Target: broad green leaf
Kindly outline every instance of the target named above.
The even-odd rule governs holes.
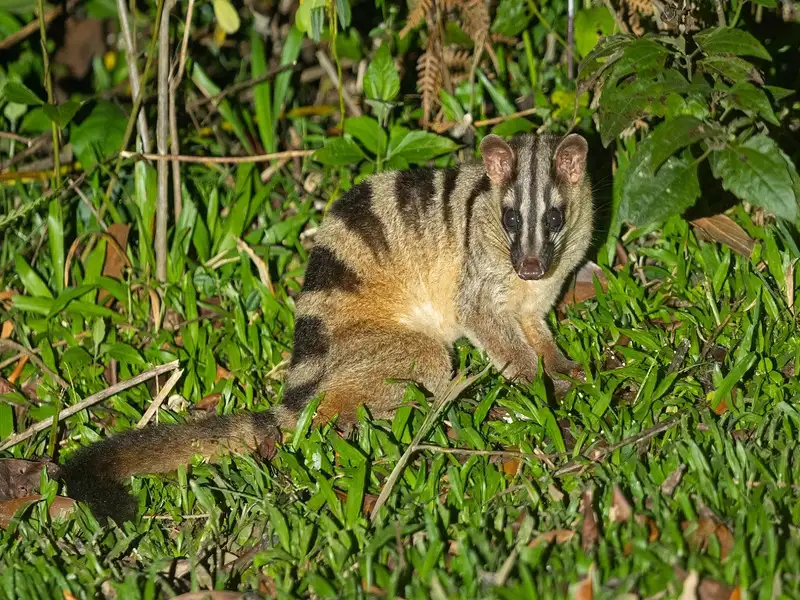
[[[344,123],[344,131],[351,135],[363,144],[368,151],[375,155],[385,155],[388,142],[386,132],[379,124],[377,120],[371,117],[364,115],[365,116],[354,117],[346,119]]]
[[[581,62],[578,68],[578,74],[577,81],[579,86],[583,85],[588,81],[592,80],[600,76],[604,70],[613,65],[618,59],[622,57],[624,49],[636,39],[634,36],[618,34],[601,39],[594,48]]]
[[[12,299],[13,306],[18,309],[23,311],[36,313],[44,316],[48,316],[54,303],[53,299],[48,297],[15,295]]]
[[[80,103],[73,101],[69,101],[59,105],[45,104],[41,107],[46,116],[60,127],[65,127],[72,119],[80,107]]]
[[[237,11],[229,0],[213,0],[213,6],[215,15],[220,28],[229,35],[235,33],[240,28],[240,19]]]
[[[327,165],[338,166],[355,165],[367,157],[356,143],[346,138],[338,137],[328,141],[323,148],[317,150],[313,156],[315,160]]]
[[[638,80],[621,88],[604,88],[600,103],[599,115],[601,138],[603,145],[607,147],[610,142],[616,138],[637,119],[643,116],[652,102],[664,95],[667,91],[662,83],[657,81]]]
[[[393,157],[400,157],[411,163],[420,164],[446,153],[454,151],[458,146],[454,141],[446,137],[420,130],[416,130],[408,133],[400,139],[395,140],[393,135],[390,142],[389,155]]]
[[[355,525],[360,517],[366,484],[368,465],[368,461],[362,461],[356,469],[351,479],[347,492],[347,499],[345,505],[345,513],[347,524],[351,526]]]
[[[696,118],[691,116],[683,115],[660,124],[653,132],[647,142],[650,149],[650,160],[644,164],[653,173],[671,156],[677,151],[708,136],[713,132],[712,128]]]
[[[760,42],[751,34],[743,30],[726,27],[715,27],[694,35],[694,40],[706,54],[727,54],[737,56],[753,56],[771,61],[771,56]]]
[[[387,43],[383,43],[377,51],[370,62],[364,77],[364,90],[367,98],[375,100],[390,101],[394,100],[400,89],[400,79]]]
[[[746,80],[756,83],[760,85],[764,83],[763,78],[757,68],[749,62],[738,57],[728,56],[709,56],[697,62],[698,70],[709,73],[720,75],[732,83],[735,83]]]
[[[744,110],[752,112],[760,115],[769,122],[775,125],[779,125],[779,122],[773,110],[769,99],[764,91],[745,81],[740,81],[728,90],[728,97],[735,105]]]
[[[641,164],[651,160],[650,153],[640,149],[634,157],[626,173],[619,210],[619,219],[640,226],[644,226],[659,222],[674,214],[680,214],[695,202],[700,193],[696,163],[692,158],[672,157],[653,175],[647,169],[641,168]]]
[[[7,80],[3,89],[3,96],[10,102],[25,105],[42,105],[43,101],[31,90],[23,84],[17,81]]]
[[[87,117],[80,123],[73,124],[71,128],[70,139],[74,151],[84,170],[88,171],[95,165],[98,160],[104,160],[113,154],[119,151],[126,128],[127,117],[118,105],[109,101],[101,100],[93,108]]]
[[[145,366],[146,362],[142,357],[138,350],[128,344],[120,343],[110,344],[108,350],[108,354],[119,362],[137,366]]]
[[[335,0],[338,18],[339,22],[339,26],[342,30],[346,30],[351,25],[352,16],[350,4],[350,0]]]
[[[15,263],[16,271],[20,278],[27,292],[36,297],[54,298],[50,290],[41,278],[33,269],[21,254],[15,254]]]
[[[600,39],[605,35],[609,35],[613,32],[615,24],[614,20],[608,9],[604,6],[595,6],[591,8],[579,10],[575,16],[574,28],[576,48],[581,56],[586,56],[596,47]]]
[[[750,137],[744,144],[730,144],[722,150],[711,152],[711,162],[714,175],[722,181],[723,187],[745,201],[762,207],[793,222],[798,216],[798,200],[791,172],[796,172],[793,165],[782,156],[775,141],[764,135]]]
[[[295,23],[298,30],[312,36],[312,14],[315,8],[325,8],[325,0],[305,0],[300,3],[295,15]]]
[[[492,32],[511,37],[515,37],[528,27],[532,15],[529,13],[527,0],[501,0],[496,11],[496,16],[491,28]]]

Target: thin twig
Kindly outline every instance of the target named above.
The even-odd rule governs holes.
[[[40,31],[40,40],[44,70],[44,81],[47,97],[47,102],[52,105],[54,102],[54,98],[50,65],[49,54],[47,46],[47,24],[45,20],[44,4],[44,0],[38,0],[38,4]],[[53,181],[56,186],[60,186],[61,178],[59,142],[59,126],[56,121],[52,121],[51,125],[53,144],[53,158],[54,162],[53,173]]]
[[[134,51],[134,45],[133,36],[131,32],[127,8],[125,0],[117,0],[117,9],[119,17],[120,28],[122,32],[123,47],[125,51],[128,68],[131,91],[134,98],[138,96],[140,91],[140,79]],[[145,113],[140,111],[137,118],[137,124],[143,152],[150,152],[151,148],[151,141]]]
[[[297,158],[310,156],[314,154],[315,150],[293,150],[266,154],[241,157],[211,157],[184,155],[165,155],[141,153],[126,151],[120,152],[120,157],[160,161],[169,161],[176,160],[180,162],[207,164],[227,164],[248,163],[265,162],[285,158]]]
[[[249,89],[260,83],[274,79],[278,74],[297,69],[297,61],[283,65],[261,75],[232,85],[217,94],[203,97],[192,103],[187,106],[187,111],[191,112],[209,103],[213,103],[215,107],[216,105],[228,96],[238,94],[238,93]]]
[[[236,238],[237,247],[240,251],[245,252],[255,265],[259,273],[259,276],[262,282],[268,289],[271,295],[275,295],[274,287],[266,264],[263,259],[256,254],[249,245],[240,238]]]
[[[103,218],[100,216],[95,207],[78,185],[72,179],[68,179],[67,182],[70,188],[77,194],[97,220],[99,225],[101,226],[104,231],[109,230]]]
[[[451,381],[445,392],[434,401],[433,405],[426,416],[418,432],[404,453],[400,458],[384,485],[378,498],[373,506],[370,516],[371,521],[375,523],[380,509],[387,501],[396,483],[413,454],[417,451],[420,443],[428,434],[445,408],[465,390],[477,380],[485,375],[489,369],[489,365],[479,373],[464,379],[465,372],[461,372]]]
[[[546,455],[540,455],[518,451],[504,450],[485,450],[458,448],[442,447],[429,444],[417,444],[417,451],[423,451],[425,450],[445,454],[471,456],[492,456],[522,459],[529,458],[542,462],[546,462],[548,458]]]
[[[163,5],[159,34],[158,81],[158,107],[156,137],[157,153],[162,156],[166,156],[168,152],[169,90],[169,15],[176,0],[166,0]],[[155,240],[156,274],[158,280],[163,283],[167,281],[167,236],[168,214],[168,188],[169,164],[162,160],[157,163],[157,178],[158,182],[157,193]]]
[[[637,434],[624,439],[617,443],[602,449],[598,450],[597,454],[589,459],[593,463],[598,463],[603,461],[607,457],[617,450],[625,446],[646,441],[670,429],[675,426],[680,422],[680,418],[673,418],[662,422]],[[585,467],[586,463],[582,461],[572,460],[553,474],[558,477],[579,471]]]
[[[715,5],[717,14],[718,22],[718,27],[726,27],[726,20],[725,11],[721,0],[715,0]]]
[[[473,124],[474,128],[494,125],[500,123],[516,118],[523,117],[535,114],[537,111],[536,107],[516,112],[508,115],[504,115],[492,118],[475,121]]]
[[[351,114],[355,116],[361,116],[362,112],[360,108],[340,82],[336,70],[324,52],[321,50],[316,52],[316,56],[320,64],[334,85],[338,90],[339,88]],[[341,115],[342,121],[347,116]]]
[[[27,24],[23,28],[0,41],[0,52],[14,46],[34,33],[40,28],[39,18]],[[62,3],[58,5],[44,14],[44,19],[45,26],[49,26],[49,24],[63,13],[64,9]],[[66,11],[69,12],[78,4],[80,0],[69,0],[66,5]]]
[[[21,136],[10,132],[6,132],[0,131],[0,139],[8,139],[25,145],[29,147],[35,142],[37,138],[30,138]]]
[[[177,369],[180,361],[176,360],[169,363],[157,366],[141,374],[119,383],[104,390],[92,395],[60,412],[58,416],[58,420],[63,420],[103,400],[164,373]],[[46,429],[52,425],[53,417],[49,417],[32,426],[23,432],[13,435],[6,439],[0,447],[1,452],[31,437],[37,433]]]
[[[180,378],[183,374],[183,369],[176,369],[153,400],[145,413],[138,423],[136,427],[141,428],[147,425],[160,408],[166,398],[171,392]]]
[[[71,386],[65,380],[52,370],[32,351],[18,343],[7,339],[0,340],[0,349],[10,349],[26,356],[40,369],[52,377],[62,389],[67,389]]]

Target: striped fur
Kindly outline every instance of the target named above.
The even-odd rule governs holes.
[[[586,144],[583,138],[521,135],[506,143],[492,135],[482,142],[483,161],[446,169],[422,169],[378,174],[351,189],[334,203],[319,230],[309,258],[303,290],[297,302],[293,354],[286,378],[282,405],[262,414],[210,419],[196,424],[170,428],[160,426],[113,437],[78,454],[64,469],[70,491],[107,515],[119,497],[120,480],[133,474],[170,471],[196,451],[211,457],[226,443],[240,449],[253,448],[261,439],[276,439],[278,427],[291,428],[310,399],[322,395],[315,421],[323,423],[337,416],[343,426],[353,425],[359,405],[367,405],[375,417],[386,417],[402,402],[405,381],[414,381],[434,394],[442,392],[452,376],[451,347],[462,336],[486,351],[494,364],[512,378],[532,379],[541,356],[549,373],[571,371],[576,366],[560,353],[545,322],[566,278],[582,259],[592,235],[592,195],[585,170]],[[545,271],[534,279],[523,277],[532,263]],[[512,209],[515,218],[503,218]]]

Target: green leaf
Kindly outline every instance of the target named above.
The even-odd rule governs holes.
[[[763,78],[757,68],[749,62],[741,58],[729,56],[710,56],[698,61],[697,65],[699,71],[721,76],[732,83],[736,83],[745,80],[762,85],[764,82]]]
[[[51,261],[56,282],[56,291],[61,292],[64,287],[64,268],[65,264],[64,243],[64,221],[63,212],[58,199],[50,200],[48,215],[48,238],[51,255]]]
[[[377,120],[368,116],[360,116],[346,119],[344,123],[344,129],[345,133],[350,134],[364,145],[368,151],[375,155],[385,155],[388,141],[386,132],[379,124]]]
[[[240,28],[240,19],[237,11],[229,0],[213,0],[213,5],[215,16],[220,27],[224,31],[229,35],[235,33]]]
[[[224,119],[229,122],[238,139],[249,153],[253,153],[253,147],[248,133],[243,123],[239,112],[235,110],[227,99],[222,99],[218,104],[217,108]],[[219,94],[221,90],[208,75],[198,62],[194,62],[192,68],[192,81],[205,93],[214,95]]]
[[[679,214],[695,203],[700,193],[697,171],[697,163],[691,158],[670,157],[654,176],[641,166],[652,161],[651,153],[640,148],[626,172],[626,178],[623,183],[619,213],[619,219],[641,227],[659,222],[674,214]]]
[[[653,173],[671,156],[678,150],[707,137],[713,132],[712,128],[695,117],[684,115],[661,123],[653,132],[647,141],[650,149],[650,160],[643,164]]]
[[[779,122],[773,110],[769,99],[764,91],[745,81],[741,81],[728,90],[728,97],[733,104],[744,110],[759,114],[766,120],[775,125],[779,125]]]
[[[339,26],[343,31],[350,27],[352,17],[351,9],[349,0],[335,0],[337,13],[339,22]]]
[[[83,121],[71,127],[70,140],[74,151],[84,170],[88,171],[95,165],[98,160],[104,160],[119,150],[125,132],[127,119],[121,108],[117,104],[107,101],[99,101]]]
[[[25,105],[42,105],[43,101],[31,90],[23,84],[16,81],[8,80],[3,88],[3,96],[10,102]]]
[[[798,200],[791,173],[796,170],[781,154],[775,141],[764,135],[750,137],[744,144],[733,143],[722,150],[712,152],[711,163],[715,177],[722,179],[723,187],[745,201],[763,207],[781,217],[794,221],[798,216]]]
[[[507,98],[504,91],[498,86],[492,83],[482,70],[478,68],[477,73],[483,86],[489,93],[500,114],[509,115],[516,112],[516,108]]]
[[[293,437],[291,441],[291,448],[296,451],[305,437],[308,429],[312,422],[315,413],[323,396],[317,394],[304,408],[298,420]]]
[[[740,383],[747,372],[753,365],[757,358],[756,353],[751,352],[746,355],[737,363],[725,377],[720,385],[711,395],[710,402],[713,409],[716,409],[719,403],[729,395],[736,384]]]
[[[365,490],[368,466],[367,461],[362,461],[353,474],[347,492],[347,497],[345,507],[345,515],[347,524],[351,527],[357,523],[360,516]]]
[[[667,90],[660,81],[637,80],[632,83],[621,88],[614,87],[604,88],[600,102],[599,119],[602,144],[606,147],[637,119],[643,116],[652,102],[663,97]]]
[[[526,0],[501,0],[497,8],[495,21],[492,23],[491,31],[506,36],[515,37],[527,28],[532,16],[529,12]]]
[[[44,104],[42,107],[43,112],[49,119],[60,127],[65,127],[72,119],[80,107],[80,103],[73,101],[68,101],[61,105]]]
[[[400,157],[411,163],[420,164],[446,153],[454,151],[458,146],[454,141],[446,137],[420,130],[416,130],[408,133],[400,139],[395,139],[394,132],[390,141],[389,156],[394,157]]]
[[[113,358],[121,363],[123,363],[138,366],[144,366],[147,364],[139,352],[133,347],[128,344],[120,343],[110,344],[108,350],[108,354]]]
[[[591,8],[579,10],[575,16],[574,28],[576,48],[581,56],[586,56],[595,48],[602,37],[613,32],[615,24],[614,20],[608,9],[604,6],[596,6]]]
[[[364,79],[364,90],[367,98],[374,100],[391,101],[395,99],[400,89],[400,80],[398,72],[395,66],[387,43],[383,43],[373,57],[367,69]]]
[[[16,271],[20,278],[27,292],[36,297],[54,298],[52,293],[42,279],[33,269],[21,254],[15,254],[15,263]]]
[[[324,147],[316,151],[313,158],[321,163],[332,166],[339,166],[354,165],[362,161],[366,156],[356,143],[349,139],[342,137],[338,137],[327,141]]]
[[[760,42],[751,34],[743,30],[726,27],[715,27],[694,35],[694,40],[706,54],[727,54],[737,56],[752,56],[771,61],[771,56]]]
[[[268,80],[255,86],[253,90],[255,111],[258,120],[257,124],[263,148],[267,152],[274,152],[276,148],[274,136],[272,106],[272,97],[271,84]],[[255,78],[265,75],[268,71],[266,50],[262,38],[254,26],[251,31],[251,76]]]
[[[593,80],[598,77],[609,67],[615,64],[622,56],[626,47],[635,41],[634,36],[618,34],[611,36],[602,38],[590,53],[579,63],[577,82],[579,87],[583,87],[586,82]]]
[[[312,32],[312,13],[315,8],[325,8],[325,0],[305,0],[300,3],[295,16],[295,23],[298,30],[310,35]]]

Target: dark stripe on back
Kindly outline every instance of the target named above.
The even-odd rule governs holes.
[[[434,182],[435,170],[431,168],[421,168],[398,172],[395,179],[395,198],[399,209],[405,220],[417,231],[421,230],[422,221],[433,204],[435,200],[434,196],[435,192]]]
[[[341,220],[347,228],[357,234],[376,256],[389,250],[384,224],[372,208],[373,198],[372,187],[367,181],[352,188],[348,191],[331,206],[330,213]]]
[[[324,356],[328,353],[330,346],[330,338],[324,322],[318,317],[305,315],[296,317],[294,335],[294,345],[291,363],[293,365],[315,358],[319,358]]]
[[[322,376],[318,376],[307,382],[296,386],[288,386],[284,388],[282,404],[287,408],[295,412],[299,412],[303,410],[310,400],[314,398],[318,391],[319,386],[322,380]]]
[[[447,232],[452,231],[452,199],[460,169],[456,167],[454,168],[448,168],[444,170],[444,177],[442,197],[443,218]]]
[[[347,292],[355,292],[359,289],[361,282],[357,274],[334,254],[332,250],[319,244],[311,250],[305,276],[303,291],[320,291],[336,289]]]
[[[474,205],[478,197],[491,189],[491,184],[488,175],[484,174],[474,186],[467,200],[466,207],[466,219],[465,242],[465,248],[469,249],[471,236],[471,228]]]

